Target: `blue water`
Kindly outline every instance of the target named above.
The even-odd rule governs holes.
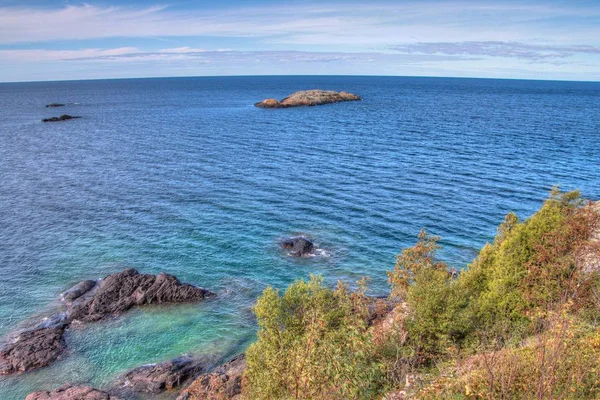
[[[249,307],[267,284],[282,288],[294,280],[313,273],[326,275],[327,282],[352,281],[369,274],[373,295],[387,292],[385,272],[393,267],[395,254],[413,243],[422,227],[442,237],[442,258],[463,268],[485,242],[493,238],[497,226],[509,210],[525,218],[537,209],[554,184],[566,189],[579,188],[586,197],[600,198],[600,83],[585,83],[428,78],[348,77],[229,77],[0,84],[0,334],[6,334],[22,323],[52,311],[60,292],[80,280],[101,277],[129,266],[146,273],[164,271],[222,294],[217,299],[198,304],[143,308],[113,319],[69,331],[67,357],[48,368],[19,376],[0,378],[0,399],[21,399],[32,390],[51,389],[65,382],[86,382],[103,388],[127,369],[189,353],[223,359],[243,349],[253,338],[255,326]],[[344,90],[362,95],[363,101],[307,108],[268,110],[253,108],[253,103],[268,97],[281,98],[297,90],[316,88]],[[295,259],[286,256],[276,245],[280,238],[300,232],[314,238],[320,250],[316,257]],[[84,118],[61,123],[43,124],[39,119],[66,113]],[[65,108],[46,109],[44,105],[53,102],[71,103]]]

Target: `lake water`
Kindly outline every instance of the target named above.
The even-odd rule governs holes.
[[[401,249],[414,243],[421,227],[441,236],[442,258],[462,269],[482,245],[493,238],[497,226],[510,210],[525,218],[536,210],[555,184],[564,189],[580,189],[585,197],[600,199],[600,83],[431,78],[362,77],[227,77],[0,84],[0,334],[7,334],[26,321],[48,314],[57,307],[58,293],[81,280],[99,278],[130,266],[151,274],[163,271],[221,294],[216,299],[197,304],[145,307],[110,320],[67,331],[68,355],[52,366],[18,376],[0,377],[0,399],[20,399],[33,390],[52,389],[66,382],[83,382],[104,388],[127,369],[189,353],[222,360],[241,351],[254,338],[255,324],[249,307],[268,284],[282,289],[295,279],[321,274],[332,284],[339,279],[352,282],[368,274],[373,294],[387,293],[386,275]],[[304,108],[266,110],[253,107],[253,103],[268,97],[282,98],[295,91],[316,88],[344,90],[363,96],[363,101]],[[317,256],[294,260],[278,248],[279,238],[302,233],[315,239],[319,249]],[[62,114],[79,115],[82,119],[43,124],[40,119]],[[43,106],[52,102],[69,103],[65,108],[48,109]]]

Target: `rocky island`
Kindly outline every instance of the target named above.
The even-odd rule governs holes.
[[[81,118],[80,116],[62,115],[59,117],[54,117],[42,119],[42,122],[55,122],[64,121],[68,120]]]
[[[316,89],[314,90],[300,91],[296,92],[280,101],[270,98],[261,102],[255,103],[255,106],[261,108],[283,108],[303,106],[312,106],[340,102],[361,100],[360,96],[342,91],[340,92]]]

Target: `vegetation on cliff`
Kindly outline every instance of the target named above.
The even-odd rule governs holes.
[[[294,283],[282,294],[271,288],[266,289],[254,308],[259,322],[258,341],[248,349],[242,396],[249,399],[395,399],[412,398],[495,399],[598,398],[600,394],[600,284],[598,271],[585,265],[587,260],[600,258],[598,241],[591,240],[600,228],[600,213],[575,192],[561,193],[555,189],[541,209],[529,219],[521,221],[511,212],[500,226],[495,241],[484,246],[477,257],[463,272],[456,274],[436,256],[438,238],[422,232],[415,246],[403,251],[389,275],[391,290],[390,299],[403,299],[392,311],[373,320],[367,306],[364,283],[356,293],[341,284],[335,290],[327,288],[319,277]]]

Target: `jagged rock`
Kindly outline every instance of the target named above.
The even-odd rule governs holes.
[[[91,289],[95,287],[97,282],[92,280],[85,280],[70,288],[61,294],[60,298],[64,302],[71,302],[80,297],[91,290]]]
[[[339,102],[361,100],[359,96],[346,92],[324,91],[326,90],[314,89],[316,90],[298,91],[280,101],[273,99],[267,99],[261,102],[255,103],[255,106],[261,108],[284,108],[302,106],[312,106]]]
[[[97,284],[89,294],[75,300],[68,310],[70,321],[90,322],[99,320],[109,315],[119,314],[135,306],[151,304],[191,302],[214,296],[214,294],[205,289],[188,284],[181,283],[176,277],[165,273],[161,273],[157,275],[141,274],[136,269],[129,269],[108,276]]]
[[[19,334],[10,342],[0,348],[0,374],[4,375],[23,372],[42,367],[51,363],[57,359],[66,349],[66,345],[63,336],[66,325],[44,328],[36,328],[25,331]]]
[[[53,103],[46,105],[46,108],[52,108],[61,107],[65,106],[65,104],[59,103]]]
[[[188,388],[182,391],[176,400],[233,400],[240,399],[242,379],[246,366],[245,354],[241,354],[228,362],[216,368],[213,372],[200,375]]]
[[[68,120],[82,118],[79,116],[62,115],[59,117],[54,117],[42,119],[42,122],[55,122],[64,121]]]
[[[290,250],[290,255],[297,257],[301,257],[309,254],[313,251],[314,247],[313,242],[309,239],[305,237],[301,236],[297,236],[282,240],[280,244],[282,248]]]
[[[63,337],[65,329],[73,322],[94,322],[107,316],[124,312],[135,306],[151,304],[186,302],[197,301],[215,295],[210,291],[188,284],[181,283],[176,277],[162,272],[157,275],[141,274],[134,269],[128,269],[121,272],[109,275],[99,283],[92,281],[83,281],[65,292],[61,297],[66,304],[66,312],[58,313],[46,318],[33,327],[8,338],[0,348],[0,375],[22,372],[46,366],[56,360],[67,348]]]
[[[29,394],[25,400],[119,400],[119,398],[94,388],[87,386],[78,386],[66,385],[53,391],[40,391]]]
[[[203,372],[204,368],[203,362],[184,356],[164,363],[145,365],[134,369],[127,373],[121,378],[119,386],[126,389],[134,392],[158,394],[166,390],[170,390],[178,388],[194,379]]]

